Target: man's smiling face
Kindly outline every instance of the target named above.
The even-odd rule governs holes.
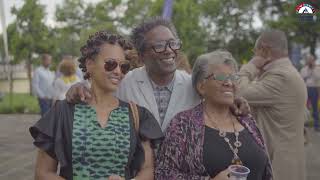
[[[145,34],[145,48],[141,56],[142,60],[146,67],[149,72],[160,75],[165,75],[170,74],[175,72],[176,68],[177,51],[180,49],[180,44],[176,44],[181,42],[175,38],[171,30],[166,27],[161,25],[152,29]],[[178,50],[174,47],[179,47]]]

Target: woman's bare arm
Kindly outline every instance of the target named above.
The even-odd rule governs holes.
[[[136,177],[133,179],[138,180],[153,180],[154,178],[154,158],[153,151],[152,149],[149,141],[145,141],[141,143],[144,149],[145,155],[145,160],[143,165],[141,169],[138,173]]]
[[[39,149],[37,157],[36,165],[35,180],[65,180],[65,179],[57,175],[57,161],[55,160],[51,157],[44,151]]]

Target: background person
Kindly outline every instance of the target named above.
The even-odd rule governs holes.
[[[308,94],[308,101],[310,102],[312,110],[312,115],[314,122],[314,130],[320,132],[319,123],[319,111],[318,106],[319,94],[318,90],[320,87],[320,68],[316,66],[316,60],[314,56],[312,55],[308,55],[306,59],[306,65],[302,68],[300,72],[302,77],[304,80],[307,88]]]
[[[54,78],[55,78],[53,71],[50,70],[50,66],[52,61],[52,59],[51,55],[47,54],[43,54],[41,57],[41,65],[35,70],[33,74],[32,85],[34,95],[38,97],[38,101],[39,103],[41,116],[42,116],[50,109],[52,101],[53,95],[53,90],[52,92]]]
[[[64,100],[65,98],[66,93],[71,86],[72,85],[76,83],[81,81],[79,77],[76,74],[76,65],[73,61],[64,59],[61,62],[59,65],[59,71],[61,74],[61,76],[56,79],[53,84],[54,96],[54,100]]]
[[[240,82],[239,95],[247,99],[265,140],[273,169],[274,180],[305,180],[305,159],[304,138],[303,131],[304,127],[305,109],[307,98],[307,93],[305,85],[299,73],[293,65],[288,57],[288,43],[285,33],[281,31],[272,29],[262,32],[256,41],[254,49],[254,55],[248,64],[242,66],[239,73],[240,77]]]

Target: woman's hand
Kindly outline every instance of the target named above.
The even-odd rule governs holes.
[[[109,176],[107,180],[124,180],[126,179],[117,175],[112,175],[110,176]]]
[[[213,178],[210,180],[229,180],[229,175],[230,171],[228,169],[224,169],[226,170],[222,171]]]
[[[82,101],[85,102],[89,102],[87,101],[91,99],[91,93],[88,87],[86,87],[85,83],[77,83],[73,85],[69,89],[66,94],[66,98],[67,102],[72,103],[78,103]]]

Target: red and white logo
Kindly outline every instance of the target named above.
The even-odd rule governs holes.
[[[302,3],[296,6],[296,13],[300,14],[304,14],[308,15],[307,14],[311,15],[315,13],[316,11],[316,9],[311,5],[306,3]]]

